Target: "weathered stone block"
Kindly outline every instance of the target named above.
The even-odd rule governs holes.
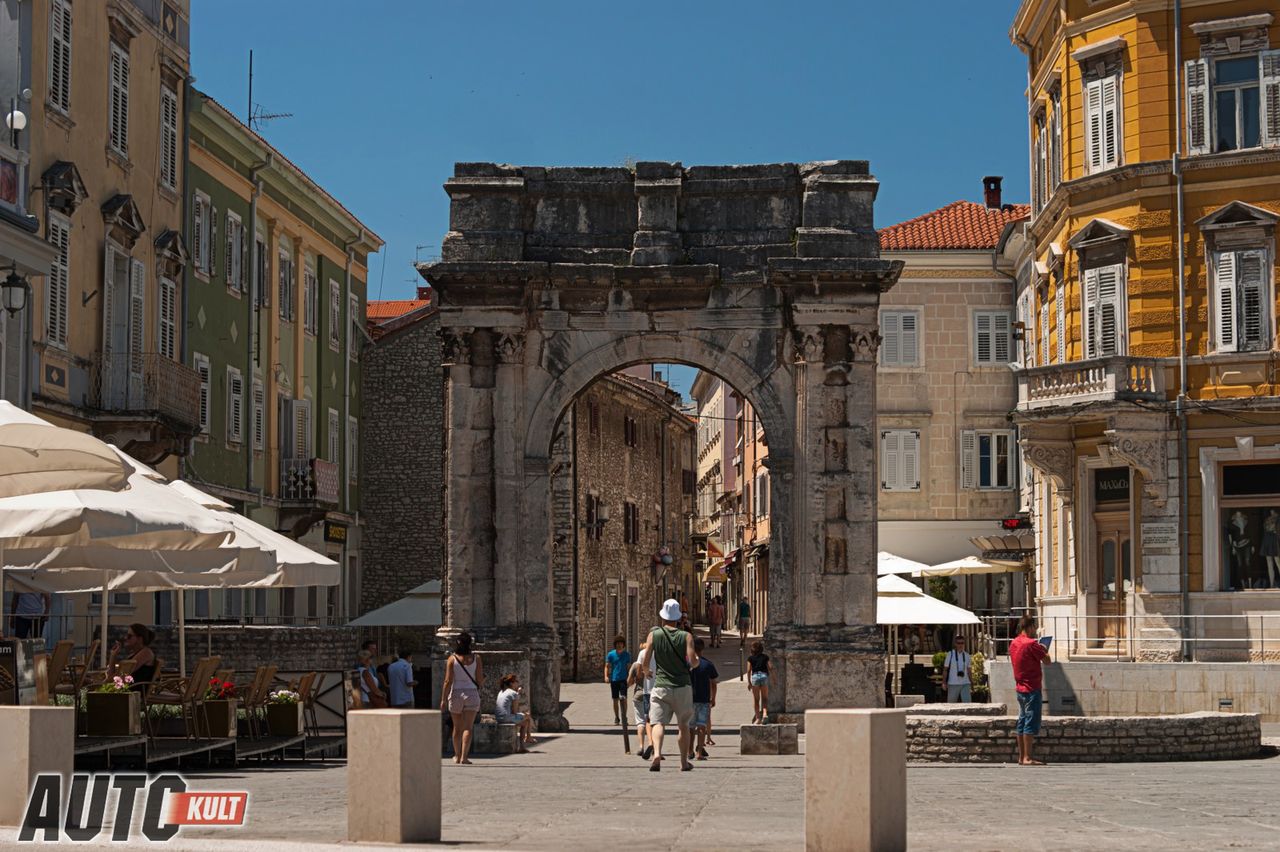
[[[778,725],[745,725],[740,727],[740,753],[754,755],[775,755],[779,753],[780,734]]]
[[[805,844],[808,851],[842,850],[888,852],[906,849],[907,812],[904,714],[897,710],[817,710],[806,713],[807,743],[805,767]]]
[[[431,842],[440,840],[441,812],[441,763],[434,756],[434,744],[440,741],[441,716],[438,711],[414,710],[361,710],[347,714],[348,753],[347,774],[348,840],[354,842],[391,843]]]

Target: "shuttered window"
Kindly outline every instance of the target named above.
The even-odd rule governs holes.
[[[318,284],[314,268],[309,266],[304,269],[304,331],[309,334],[314,335],[318,333],[318,317],[319,305]]]
[[[761,473],[756,476],[755,498],[756,502],[755,513],[758,518],[764,518],[769,516],[769,479],[767,474]]]
[[[1261,249],[1217,252],[1213,256],[1215,350],[1219,352],[1252,351],[1267,350],[1271,347],[1270,284],[1268,253]]]
[[[886,311],[881,314],[881,331],[882,341],[880,349],[881,364],[885,366],[917,366],[919,362],[919,314],[915,311]]]
[[[200,432],[207,435],[210,431],[211,407],[211,369],[208,357],[199,353],[193,353],[193,366],[199,377],[200,383],[198,408]]]
[[[1127,319],[1124,312],[1124,291],[1125,267],[1118,264],[1086,270],[1084,274],[1084,292],[1082,316],[1082,328],[1085,345],[1085,358],[1089,359],[1124,354],[1127,328]]]
[[[263,380],[255,378],[252,382],[252,406],[253,450],[264,450],[266,425],[265,420],[265,398]]]
[[[1061,89],[1056,89],[1052,92],[1051,99],[1050,132],[1050,147],[1051,188],[1055,189],[1059,186],[1063,178],[1062,112]]]
[[[1263,147],[1280,147],[1280,50],[1270,50],[1260,53],[1260,73],[1261,87],[1260,108],[1261,112],[1260,119]]]
[[[882,430],[880,438],[881,442],[881,473],[882,489],[886,491],[915,491],[920,489],[919,464],[919,454],[920,432],[916,430]]]
[[[161,156],[160,179],[162,184],[169,189],[176,189],[177,183],[178,155],[178,101],[176,93],[167,87],[161,86]]]
[[[192,215],[192,263],[197,270],[206,271],[207,258],[210,250],[207,240],[207,221],[209,214],[209,203],[207,197],[200,193],[196,193],[193,198]]]
[[[1201,154],[1210,152],[1209,118],[1210,114],[1209,93],[1209,72],[1208,61],[1203,59],[1186,61],[1184,73],[1186,97],[1186,137],[1185,142],[1188,154]]]
[[[48,239],[55,249],[55,255],[47,281],[45,324],[47,344],[65,349],[67,342],[70,242],[70,222],[57,214],[51,214],[48,221]]]
[[[1089,173],[1113,169],[1122,163],[1121,89],[1119,74],[1085,82],[1085,150]]]
[[[109,89],[109,142],[112,149],[122,156],[128,157],[128,141],[130,60],[127,51],[119,45],[113,42],[110,49]]]
[[[293,261],[287,253],[281,252],[278,259],[279,271],[279,314],[282,320],[292,321],[295,315],[294,302],[294,284]]]
[[[1053,362],[1053,355],[1051,350],[1050,327],[1050,310],[1046,292],[1042,297],[1040,308],[1040,344],[1041,364],[1047,365]]]
[[[238,443],[242,441],[243,418],[243,381],[240,371],[235,367],[227,366],[227,411],[226,440],[231,443]]]
[[[347,336],[347,352],[348,360],[357,361],[359,357],[359,335],[364,313],[361,309],[360,300],[357,294],[352,293],[349,298],[346,330]]]
[[[1016,486],[1016,446],[1014,434],[1011,430],[963,430],[961,434],[961,489],[995,490],[1010,489]]]
[[[1060,282],[1056,289],[1055,300],[1056,310],[1057,336],[1056,340],[1057,350],[1057,360],[1060,364],[1066,362],[1066,343],[1067,337],[1066,314],[1066,285]]]
[[[176,302],[177,298],[175,282],[167,278],[160,278],[158,292],[159,296],[157,334],[158,338],[158,351],[161,356],[173,360],[177,352],[176,341]]]
[[[340,350],[342,321],[341,316],[341,286],[337,280],[329,279],[329,347],[336,352]]]
[[[348,481],[352,484],[357,483],[359,462],[358,426],[357,417],[349,416],[347,432],[347,461]]]
[[[1008,364],[1011,360],[1011,319],[1008,311],[976,311],[974,315],[974,353],[975,362],[980,365]]]
[[[131,265],[128,337],[129,351],[129,370],[131,382],[131,391],[136,388],[137,398],[141,399],[142,390],[141,385],[144,369],[145,325],[146,283],[146,267],[142,261],[133,258]]]
[[[238,292],[243,291],[245,282],[244,273],[244,230],[242,222],[238,215],[228,210],[226,214],[225,232],[225,251],[226,255],[225,270],[227,287]]]
[[[254,295],[255,304],[260,307],[266,307],[270,305],[269,268],[269,262],[268,247],[266,242],[261,236],[255,236],[256,256],[256,262],[254,283],[256,291]]]
[[[307,400],[294,400],[292,404],[293,426],[292,446],[295,458],[315,458],[312,451],[313,443],[313,434],[311,414],[311,402]]]
[[[1024,289],[1018,299],[1017,304],[1017,326],[1021,331],[1021,340],[1016,352],[1019,357],[1017,363],[1027,367],[1036,367],[1036,349],[1033,298],[1030,289]]]
[[[340,461],[339,455],[341,438],[340,423],[340,419],[338,411],[332,408],[328,408],[328,461],[336,463]]]
[[[72,8],[68,0],[51,0],[49,56],[49,85],[47,99],[52,106],[64,113],[70,113],[70,100],[72,57]]]

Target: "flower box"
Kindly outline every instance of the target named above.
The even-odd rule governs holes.
[[[142,734],[142,694],[138,692],[87,692],[85,720],[87,736],[136,736]]]
[[[289,737],[295,737],[303,734],[303,705],[299,703],[272,703],[266,705],[266,714],[268,730],[272,736]]]
[[[237,713],[238,699],[207,699],[197,707],[196,716],[200,736],[215,738],[235,738],[237,734]]]

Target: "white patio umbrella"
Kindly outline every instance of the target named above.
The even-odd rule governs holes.
[[[1019,572],[1026,568],[1016,568],[1009,565],[989,562],[977,556],[973,555],[932,566],[928,566],[912,572],[913,576],[933,577],[938,576],[960,576]]]
[[[0,498],[54,491],[83,488],[117,490],[125,487],[132,470],[106,443],[89,434],[56,426],[30,414],[9,402],[0,400]]]
[[[894,574],[909,574],[917,570],[929,567],[922,563],[880,550],[877,554],[877,571],[879,576]]]
[[[909,581],[899,576],[885,575],[877,579],[877,623],[884,625],[919,624],[966,624],[979,623],[980,619],[973,613],[928,595]],[[893,683],[896,692],[898,665],[897,630],[890,630]]]

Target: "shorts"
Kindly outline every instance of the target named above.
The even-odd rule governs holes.
[[[738,629],[740,633],[746,633],[748,629],[750,624],[749,619],[738,619]]]
[[[665,726],[673,721],[681,728],[687,728],[693,718],[692,686],[672,687],[654,687],[650,697],[649,720],[651,724]]]
[[[767,672],[753,672],[750,676],[750,685],[754,687],[767,687],[769,684],[769,676]]]
[[[448,697],[447,706],[448,711],[453,714],[460,714],[465,711],[479,712],[480,707],[480,698],[478,690],[458,690],[451,692]]]
[[[710,703],[697,702],[693,704],[693,717],[692,726],[695,728],[708,728],[710,719],[711,709]]]
[[[971,684],[966,682],[961,684],[948,684],[947,689],[947,699],[948,703],[969,703],[971,700]]]
[[[495,718],[496,722],[500,724],[521,724],[525,718],[525,713],[515,713],[513,714],[506,714],[496,715]]]
[[[1039,735],[1041,729],[1042,703],[1042,693],[1037,691],[1026,693],[1018,692],[1017,696],[1019,707],[1019,712],[1015,730],[1017,734],[1035,736]]]
[[[710,625],[710,637],[714,640],[719,640],[722,633],[722,628],[719,624]]]
[[[634,724],[639,725],[647,723],[651,707],[650,695],[646,693],[634,694],[632,698],[633,718]]]
[[[619,681],[610,681],[612,700],[624,700],[626,696],[626,691],[627,685],[625,680]]]

